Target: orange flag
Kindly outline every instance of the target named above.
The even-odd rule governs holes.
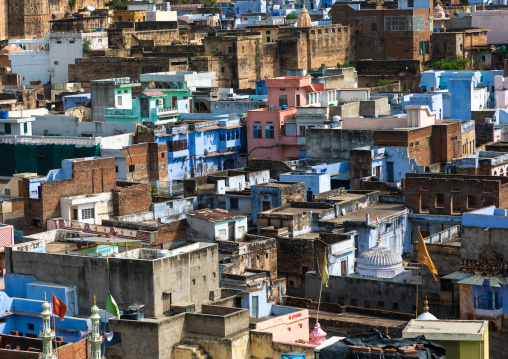
[[[419,230],[418,233],[418,237],[419,235],[418,244],[418,251],[417,262],[423,264],[427,266],[437,282],[438,280],[436,277],[437,273],[438,274],[436,269],[428,253],[425,243],[421,234]]]
[[[53,293],[52,296],[53,312],[56,316],[60,317],[61,321],[63,321],[67,309],[67,305],[63,302],[58,299]]]

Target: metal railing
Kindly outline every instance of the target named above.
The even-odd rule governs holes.
[[[484,296],[480,296],[475,298],[474,299],[474,306],[475,308],[492,310],[497,309],[501,309],[503,306],[502,302],[502,298],[500,297],[493,299],[487,299],[482,297]]]

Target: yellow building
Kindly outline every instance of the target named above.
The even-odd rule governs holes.
[[[119,11],[115,11],[114,16],[113,18],[114,22],[145,22],[146,20],[146,11],[144,10],[121,10]]]
[[[413,319],[408,324],[403,331],[402,338],[413,338],[417,336],[424,335],[426,339],[437,344],[444,346],[446,350],[446,359],[489,359],[489,344],[488,321],[474,320],[423,320]]]

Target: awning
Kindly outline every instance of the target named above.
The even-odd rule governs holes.
[[[463,279],[458,282],[458,284],[464,284],[480,286],[486,281],[489,281],[490,286],[493,287],[501,287],[501,285],[507,285],[507,282],[505,278],[496,276],[489,276],[473,275],[469,277],[464,279]]]
[[[461,280],[467,278],[473,275],[473,273],[470,273],[461,271],[457,271],[455,272],[454,272],[442,277],[442,279]]]

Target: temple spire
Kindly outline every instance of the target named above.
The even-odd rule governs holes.
[[[53,352],[53,348],[52,343],[55,336],[55,332],[51,328],[51,316],[50,305],[46,299],[46,291],[44,294],[44,301],[42,305],[43,310],[41,314],[42,315],[43,327],[41,331],[39,332],[39,336],[42,342],[42,353],[38,354],[40,359],[56,359],[57,355]]]
[[[99,309],[96,304],[96,298],[94,295],[94,304],[91,310],[91,314],[90,318],[92,323],[92,329],[87,339],[90,344],[91,348],[91,359],[102,359],[101,350],[101,346],[104,340],[104,338],[99,329],[100,323]]]

